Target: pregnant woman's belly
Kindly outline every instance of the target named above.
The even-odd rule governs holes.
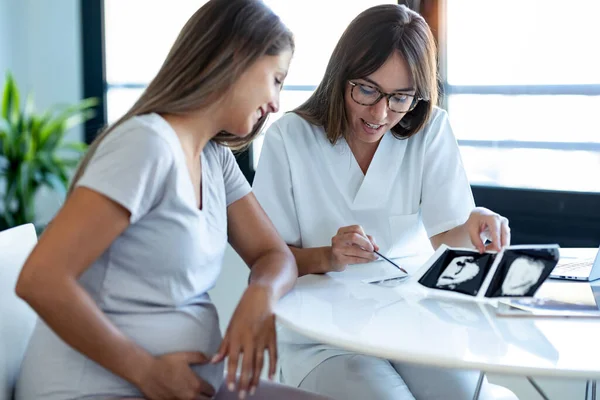
[[[87,396],[137,396],[141,394],[135,387],[123,379],[115,375],[68,346],[49,329],[42,321],[38,321],[23,363],[17,389],[17,400],[26,400],[38,398],[62,400]],[[127,336],[153,355],[184,351],[199,351],[205,353],[209,358],[216,353],[221,342],[221,335],[216,311],[212,303],[195,307],[188,312],[173,310],[143,314],[107,314],[112,322]],[[213,365],[192,365],[193,370],[216,389],[221,385],[223,378],[223,364]]]

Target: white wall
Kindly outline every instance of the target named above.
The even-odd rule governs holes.
[[[4,71],[11,65],[12,61],[12,52],[10,44],[11,36],[10,38],[9,19],[9,6],[6,0],[0,0],[0,72],[1,74],[0,79],[3,83]]]
[[[79,0],[0,0],[0,82],[4,83],[4,78],[7,68],[12,71],[22,92],[22,99],[26,98],[24,92],[34,92],[36,107],[41,110],[51,105],[77,102],[82,96],[82,74]],[[61,203],[61,197],[47,192],[41,194],[37,202],[38,214],[38,222],[46,222],[54,215]],[[79,126],[68,133],[67,140],[82,140],[83,130]]]

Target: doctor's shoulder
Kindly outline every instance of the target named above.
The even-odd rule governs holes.
[[[423,143],[430,143],[436,137],[448,134],[453,135],[451,128],[447,111],[439,107],[434,106],[428,120],[418,133],[412,136],[407,140],[412,141],[417,141]]]
[[[267,135],[273,134],[280,135],[285,142],[300,142],[304,141],[308,138],[312,138],[316,135],[320,136],[324,135],[323,127],[312,124],[305,119],[294,112],[291,111],[284,114],[267,129],[266,134]]]

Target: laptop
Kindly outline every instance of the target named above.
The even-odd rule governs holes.
[[[557,265],[550,275],[550,278],[555,279],[569,280],[586,281],[590,282],[595,280],[600,279],[600,248],[593,254],[588,254],[587,258],[585,254],[574,252],[572,256],[562,255],[563,251],[567,250],[567,254],[569,249],[565,249],[561,249],[561,257]]]

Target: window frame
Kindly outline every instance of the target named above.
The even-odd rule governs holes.
[[[571,192],[476,185],[471,185],[476,204],[489,208],[509,218],[512,231],[513,244],[557,243],[564,247],[597,247],[600,243],[600,193]],[[83,97],[95,97],[99,99],[96,116],[85,123],[85,142],[90,143],[106,123],[106,95],[109,88],[106,81],[104,43],[104,0],[80,0],[83,70]],[[443,11],[447,0],[399,0],[399,4],[405,4],[421,13],[429,23],[439,46],[441,86],[445,95],[466,94],[600,94],[600,85],[569,85],[545,86],[541,85],[495,86],[451,86],[445,79],[446,73]],[[511,142],[478,140],[474,141],[459,140],[460,145],[487,147],[508,147],[535,148],[600,150],[600,143]],[[253,181],[254,174],[252,145],[246,150],[236,155],[237,162],[249,182]],[[285,90],[305,90],[313,88],[306,86],[285,86]],[[142,87],[144,85],[131,84],[110,86],[133,88]],[[446,107],[446,96],[441,96],[441,106]]]
[[[489,208],[508,218],[511,226],[513,244],[523,244],[557,243],[564,247],[598,247],[600,243],[600,193],[594,193],[501,187],[471,184],[476,204]],[[509,85],[505,86],[487,85],[476,86],[458,85],[450,85],[447,81],[446,23],[444,18],[448,0],[419,0],[421,12],[431,27],[438,45],[440,85],[442,89],[441,106],[447,109],[447,96],[458,94],[546,95],[553,94],[600,95],[600,85]],[[574,142],[569,143],[551,142],[528,142],[481,140],[458,140],[459,145],[479,147],[575,150],[591,150],[600,151],[600,143]]]

